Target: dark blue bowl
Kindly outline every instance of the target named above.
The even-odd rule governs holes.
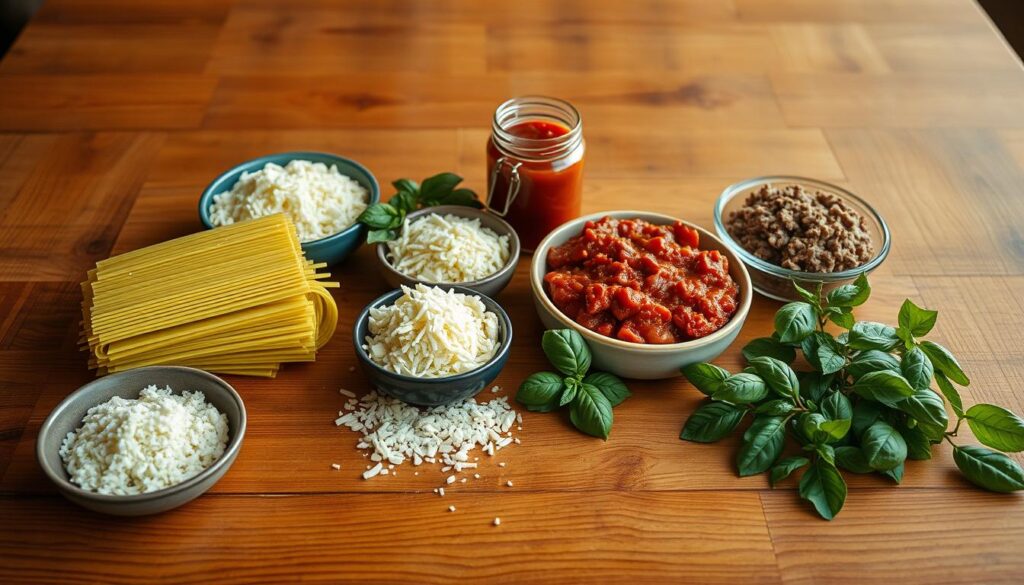
[[[488,310],[496,314],[499,321],[499,347],[495,355],[484,365],[474,370],[453,376],[438,378],[419,378],[397,374],[380,366],[372,361],[362,346],[368,333],[369,309],[393,304],[404,292],[400,289],[396,289],[374,300],[358,316],[353,329],[353,340],[355,351],[364,372],[375,387],[393,397],[408,403],[421,406],[435,406],[464,400],[477,394],[485,388],[496,378],[508,360],[513,334],[511,321],[501,306],[489,297],[460,286],[447,286],[456,292],[479,297]]]
[[[218,176],[203,192],[199,201],[199,215],[202,223],[209,229],[214,228],[209,217],[209,210],[213,196],[231,190],[244,172],[252,172],[262,169],[268,162],[284,166],[293,160],[305,160],[337,166],[339,172],[350,177],[368,190],[370,206],[380,200],[379,184],[373,174],[362,165],[352,160],[334,154],[318,152],[287,152],[256,158],[238,165]],[[340,232],[324,238],[300,244],[308,259],[333,265],[343,260],[364,242],[366,234],[366,226],[358,222]]]

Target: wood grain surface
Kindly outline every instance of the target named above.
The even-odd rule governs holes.
[[[480,192],[484,188],[484,145],[494,107],[509,96],[534,93],[562,96],[581,108],[589,147],[583,211],[635,208],[667,213],[711,227],[713,201],[727,184],[760,174],[798,174],[835,182],[869,199],[888,220],[893,234],[892,256],[872,277],[873,299],[857,311],[861,319],[891,321],[906,296],[941,312],[934,336],[959,356],[973,380],[964,401],[993,401],[1024,412],[1024,70],[980,9],[971,0],[600,0],[549,2],[274,0],[48,0],[0,64],[0,583],[288,582],[823,583],[1019,583],[1024,572],[1024,499],[975,491],[957,473],[946,444],[929,461],[909,462],[900,487],[878,477],[851,476],[848,503],[835,522],[820,521],[799,499],[792,479],[771,490],[764,477],[737,478],[732,463],[736,438],[711,446],[681,442],[677,434],[701,396],[682,379],[629,383],[635,395],[618,409],[608,443],[582,436],[559,414],[525,414],[520,444],[481,459],[480,477],[433,494],[444,478],[437,468],[401,466],[397,474],[364,482],[357,437],[332,425],[344,389],[367,392],[348,339],[355,314],[387,288],[367,247],[336,268],[339,331],[314,364],[286,366],[275,381],[230,377],[246,401],[250,423],[243,448],[232,470],[204,498],[156,518],[118,519],[86,512],[59,498],[34,461],[35,438],[43,419],[64,396],[93,377],[75,346],[82,275],[101,258],[200,230],[195,206],[200,191],[223,169],[254,156],[291,149],[326,150],[358,159],[383,183],[452,169]],[[526,374],[545,366],[526,275],[527,256],[500,300],[517,330],[511,360],[496,382],[509,397]],[[716,363],[738,369],[742,343],[768,333],[777,303],[758,297],[738,340]]]

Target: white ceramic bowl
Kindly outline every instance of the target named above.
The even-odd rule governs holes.
[[[717,331],[703,338],[674,344],[641,344],[623,341],[605,336],[583,327],[564,314],[553,304],[543,286],[543,278],[547,271],[546,259],[549,249],[562,244],[580,233],[586,222],[608,216],[619,219],[641,219],[656,224],[665,225],[674,223],[678,219],[665,215],[641,211],[627,210],[595,213],[575,219],[556,228],[540,243],[533,256],[530,275],[534,304],[541,320],[547,329],[571,328],[580,333],[587,342],[592,352],[594,367],[626,378],[641,379],[662,379],[680,375],[680,368],[691,363],[710,361],[720,355],[737,337],[747,316],[752,300],[752,288],[749,275],[744,265],[732,251],[711,233],[689,222],[682,222],[697,230],[700,236],[700,249],[717,250],[728,259],[730,274],[739,286],[739,307],[728,323]]]

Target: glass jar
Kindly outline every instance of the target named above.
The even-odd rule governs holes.
[[[510,99],[497,108],[492,123],[492,133],[487,145],[488,185],[487,205],[492,212],[505,218],[517,231],[523,251],[532,252],[544,237],[556,227],[581,215],[582,179],[585,146],[582,131],[582,120],[577,110],[565,100],[542,96],[525,96]]]

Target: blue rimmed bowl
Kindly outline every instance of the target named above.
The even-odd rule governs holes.
[[[435,406],[461,401],[476,395],[495,380],[508,361],[513,335],[512,324],[507,314],[501,306],[491,298],[464,287],[447,285],[445,289],[480,298],[487,310],[497,315],[499,327],[498,340],[499,346],[494,356],[479,368],[453,376],[434,378],[423,378],[401,375],[386,369],[371,360],[363,346],[368,333],[369,311],[373,308],[391,305],[404,293],[400,288],[379,297],[366,306],[357,318],[353,330],[353,343],[357,357],[364,372],[376,388],[393,397],[408,403],[420,406]]]
[[[214,196],[231,190],[243,173],[261,170],[268,162],[283,166],[294,160],[303,160],[337,167],[339,172],[350,177],[367,189],[369,197],[369,206],[380,201],[380,189],[377,180],[371,172],[358,162],[335,154],[320,152],[297,151],[274,154],[252,159],[236,166],[223,173],[209,184],[200,197],[198,205],[200,220],[207,229],[214,229],[209,212]],[[366,236],[366,226],[357,222],[340,232],[321,239],[302,243],[301,246],[307,258],[332,265],[339,263],[361,245]]]

